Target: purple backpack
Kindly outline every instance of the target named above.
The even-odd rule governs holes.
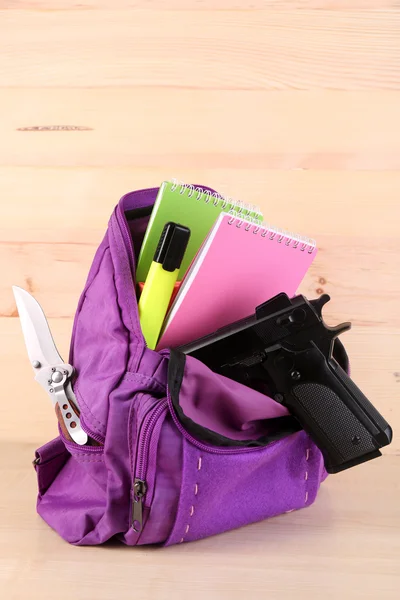
[[[38,511],[45,521],[70,543],[81,545],[102,543],[114,537],[127,544],[171,544],[192,541],[310,505],[315,499],[320,483],[326,476],[321,453],[304,431],[299,431],[283,406],[262,394],[213,372],[195,358],[172,351],[157,352],[147,348],[140,328],[135,290],[135,261],[158,190],[154,188],[130,193],[123,197],[112,214],[106,234],[96,254],[76,313],[71,344],[70,361],[77,371],[74,390],[80,404],[82,427],[98,445],[80,446],[60,436],[38,449],[35,462],[38,478]],[[278,431],[271,424],[278,416],[281,425]]]

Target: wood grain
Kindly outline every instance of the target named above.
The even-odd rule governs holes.
[[[127,9],[121,19],[121,11],[3,11],[0,21],[1,47],[8,53],[0,71],[0,85],[5,86],[129,86],[156,86],[195,89],[305,90],[314,89],[356,90],[371,89],[400,90],[400,11],[396,9],[372,12],[363,10],[346,11],[310,10],[211,11],[140,11]]]
[[[400,531],[400,442],[397,435],[400,425],[400,233],[400,2],[394,0],[15,0],[0,0],[0,473],[0,588],[9,600],[118,599],[152,600],[268,598],[275,600],[397,599],[399,587]],[[354,328],[343,337],[351,359],[352,377],[392,425],[396,436],[381,458],[327,479],[313,507],[192,544],[163,549],[129,549],[112,543],[100,548],[77,548],[67,545],[35,514],[36,482],[31,463],[35,448],[58,434],[51,404],[33,379],[11,290],[12,283],[30,289],[43,305],[61,355],[67,359],[73,315],[96,248],[104,234],[111,211],[121,195],[130,190],[153,186],[170,177],[212,186],[218,191],[262,206],[268,222],[317,238],[320,251],[300,290],[312,297],[327,291],[333,296],[324,313],[329,324],[352,319]]]
[[[112,0],[112,10],[125,9],[154,10],[158,9],[167,10],[180,10],[191,11],[208,10],[229,11],[233,10],[250,11],[269,8],[276,10],[299,9],[326,9],[330,10],[379,9],[394,8],[399,6],[398,0],[197,0],[193,2],[185,0],[171,0],[167,3],[163,0]],[[95,10],[111,8],[110,0],[0,0],[0,9],[59,10]]]
[[[355,326],[364,325],[371,326],[375,324],[394,328],[400,333],[400,316],[397,309],[400,292],[400,270],[398,262],[398,240],[379,238],[369,239],[354,237],[343,245],[341,237],[320,235],[318,254],[300,289],[308,296],[315,297],[324,292],[331,293],[335,300],[326,310],[327,317],[334,315],[336,320],[352,320]],[[2,300],[0,307],[0,316],[16,316],[16,310],[11,291],[11,285],[18,285],[32,291],[39,301],[43,303],[48,317],[73,317],[79,296],[84,284],[96,248],[93,244],[59,243],[16,243],[5,243],[0,246],[0,268],[4,274],[0,284],[0,293]],[[374,280],[374,293],[371,293],[371,280]]]
[[[183,169],[227,168],[234,169],[331,169],[396,170],[400,169],[400,122],[399,118],[400,92],[284,92],[218,91],[145,88],[129,89],[116,88],[76,89],[31,88],[3,89],[0,95],[0,128],[8,143],[0,145],[0,164],[26,166],[93,166],[157,168],[161,165],[174,174]],[[19,131],[20,128],[44,125],[86,126],[90,131]]]
[[[351,237],[361,221],[364,229],[366,245],[371,238],[397,238],[400,218],[400,171],[382,171],[270,170],[259,168],[222,168],[211,164],[206,168],[184,168],[177,163],[174,169],[165,166],[150,168],[122,167],[0,167],[0,196],[3,200],[0,227],[1,242],[50,242],[98,244],[105,230],[111,211],[121,196],[131,190],[157,186],[159,182],[174,176],[185,182],[200,183],[205,181],[220,193],[262,206],[266,220],[274,224],[318,239],[320,234]],[[70,139],[71,154],[76,144]],[[52,138],[50,133],[49,146]]]

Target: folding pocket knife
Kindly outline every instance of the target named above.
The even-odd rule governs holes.
[[[39,303],[26,291],[19,287],[13,286],[13,290],[17,306],[29,358],[35,374],[35,378],[47,392],[55,408],[61,429],[68,439],[72,439],[76,444],[85,445],[88,441],[88,436],[82,428],[80,420],[80,410],[78,402],[72,388],[71,380],[74,372],[73,366],[64,362],[58,352],[54,342],[44,313]]]

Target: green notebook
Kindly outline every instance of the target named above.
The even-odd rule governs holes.
[[[165,224],[170,221],[183,225],[189,228],[191,232],[190,238],[180,270],[178,279],[182,279],[187,270],[213,225],[221,212],[231,212],[238,216],[262,222],[263,218],[258,206],[249,205],[219,196],[201,188],[172,181],[166,181],[161,184],[150,218],[139,256],[136,277],[137,282],[145,282],[156,248]]]

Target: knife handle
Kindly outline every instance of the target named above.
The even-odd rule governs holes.
[[[70,434],[64,420],[62,410],[57,402],[55,405],[55,410],[56,414],[59,424],[61,430],[64,438],[70,442],[75,443]],[[73,401],[69,400],[69,403],[72,409],[71,414],[71,420],[76,419],[75,423],[76,422],[80,423],[80,413]],[[88,437],[88,442],[84,445],[95,446],[100,446],[101,444],[92,438]],[[68,413],[67,411],[66,418],[68,418]]]

